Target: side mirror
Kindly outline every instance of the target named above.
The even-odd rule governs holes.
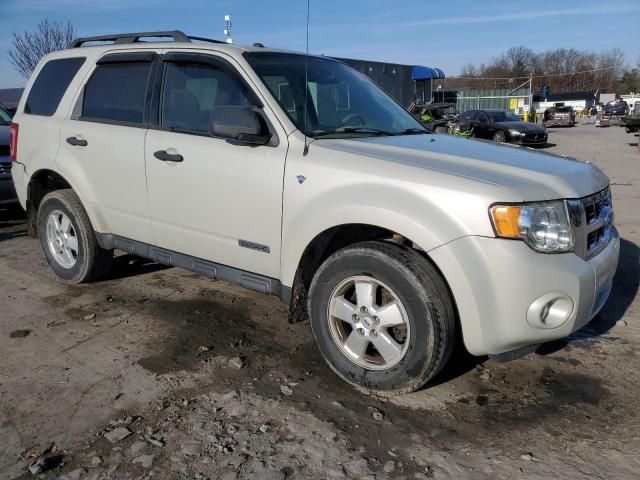
[[[254,107],[246,106],[218,106],[213,108],[211,114],[212,120],[209,131],[212,136],[226,138],[240,144],[251,145],[265,145],[269,143],[272,135],[269,131],[264,120]]]

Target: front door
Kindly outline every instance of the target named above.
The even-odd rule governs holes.
[[[157,246],[251,272],[275,278],[279,277],[283,176],[287,149],[286,136],[280,133],[278,146],[249,146],[235,144],[225,139],[212,137],[209,132],[214,107],[252,105],[259,103],[230,60],[207,54],[172,53],[164,58],[161,76],[163,83],[158,101],[158,127],[148,131],[145,148],[149,198],[153,229]]]
[[[495,130],[492,125],[488,116],[485,112],[481,111],[477,111],[473,122],[474,132],[474,136],[481,138],[491,138]]]

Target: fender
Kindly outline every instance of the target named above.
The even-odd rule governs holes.
[[[467,234],[463,228],[437,206],[405,190],[399,191],[388,185],[385,192],[383,185],[378,185],[372,189],[370,185],[354,192],[354,186],[348,186],[348,192],[333,189],[318,197],[312,195],[304,207],[297,206],[295,213],[287,212],[285,203],[285,220],[283,228],[283,246],[281,260],[281,282],[287,286],[292,286],[300,260],[306,248],[317,236],[334,227],[349,224],[366,224],[386,229],[399,234],[410,240],[426,252]],[[357,198],[364,204],[356,205],[341,204],[346,194],[350,200]],[[403,198],[401,203],[389,202],[394,198]],[[377,205],[383,202],[388,208]],[[370,194],[375,191],[375,195]]]
[[[31,175],[29,177],[27,183],[28,189],[30,189],[33,178],[42,172],[50,171],[63,179],[77,195],[89,218],[93,228],[96,232],[105,233],[109,233],[109,227],[95,207],[96,203],[91,201],[92,198],[90,190],[78,188],[81,183],[68,172],[63,170],[59,171],[55,171],[49,168],[40,168]],[[85,180],[85,185],[90,185],[90,182]]]

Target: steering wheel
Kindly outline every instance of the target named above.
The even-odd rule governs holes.
[[[359,114],[355,113],[351,113],[342,118],[341,122],[342,120],[343,125],[348,126],[364,126],[365,122],[363,118]],[[357,121],[360,125],[354,125],[356,124],[352,123],[353,120]]]

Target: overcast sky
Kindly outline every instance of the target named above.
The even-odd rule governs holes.
[[[564,46],[597,51],[618,47],[625,51],[628,62],[635,64],[640,54],[640,0],[541,0],[528,2],[500,0],[455,0],[439,1],[417,0],[311,0],[310,50],[314,53],[440,67],[449,75],[456,75],[463,64],[485,62],[512,46],[524,45],[537,51]],[[32,29],[42,19],[71,21],[83,36],[122,32],[179,29],[193,35],[221,38],[225,13],[232,16],[234,41],[240,45],[261,41],[264,45],[305,50],[306,0],[0,0],[0,88],[23,86],[25,81],[10,64],[7,57],[12,32]]]

